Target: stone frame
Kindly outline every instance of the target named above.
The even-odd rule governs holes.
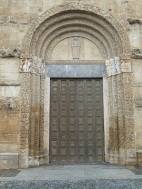
[[[55,74],[53,77],[51,73],[47,73],[47,71],[44,78],[43,87],[44,85],[44,91],[42,92],[42,96],[44,93],[44,105],[45,103],[44,110],[44,129],[44,136],[43,134],[44,142],[44,153],[45,155],[43,159],[41,159],[40,164],[46,164],[48,165],[50,161],[49,157],[50,145],[49,146],[50,140],[49,134],[50,132],[50,82],[52,78],[66,78],[66,74],[64,77],[64,73],[61,75]],[[104,72],[103,70],[102,74],[99,70],[99,74],[96,74],[96,72],[94,72],[94,78],[102,78],[104,80],[103,76]],[[58,66],[64,66],[65,65],[72,66],[71,62],[73,61],[64,61],[64,65],[63,64],[61,65],[61,64]],[[78,65],[81,66],[88,66],[88,64],[85,64],[84,61],[78,61]],[[68,78],[76,78],[74,79],[82,78],[82,76],[76,76],[68,75]],[[52,64],[54,62],[49,62],[50,64],[50,65],[48,64],[46,69],[48,70],[48,66],[53,65],[57,65],[58,63],[58,61],[53,61],[57,64]],[[92,75],[91,77],[88,75],[91,75],[87,73],[87,75],[83,77],[86,78],[92,78]],[[95,67],[99,67],[99,64],[96,65],[98,66],[94,65],[96,64],[92,65],[89,64],[89,66],[93,66]],[[100,67],[104,67],[103,65],[100,65]],[[102,70],[104,69],[99,69]],[[70,62],[70,64],[68,63]],[[102,62],[100,63],[102,64]],[[57,70],[56,71],[57,73]],[[104,149],[105,151],[105,148]]]
[[[119,57],[114,57],[106,61],[106,74],[104,77],[106,98],[105,104],[107,107],[105,111],[105,115],[109,113],[105,122],[105,128],[108,133],[105,140],[107,141],[106,152],[106,161],[113,163],[125,165],[128,164],[135,164],[136,162],[135,142],[134,131],[133,100],[132,83],[132,79],[130,51],[130,46],[127,34],[123,26],[114,19],[110,14],[105,12],[94,6],[82,3],[67,3],[69,4],[64,4],[51,9],[32,22],[31,26],[24,40],[21,58],[20,74],[21,76],[21,118],[20,133],[19,156],[19,168],[25,168],[31,166],[35,166],[43,164],[48,164],[49,160],[49,145],[46,137],[49,137],[47,124],[49,124],[49,120],[46,115],[50,113],[49,112],[44,105],[45,100],[49,99],[49,95],[45,89],[47,81],[49,89],[49,78],[45,78],[44,65],[46,64],[46,60],[31,54],[31,49],[35,47],[31,45],[33,40],[36,41],[33,37],[36,31],[41,27],[45,20],[60,12],[71,10],[79,10],[93,13],[101,17],[113,26],[117,32],[121,42],[121,46],[118,42],[118,48],[122,52]],[[49,106],[49,101],[46,101],[47,105]],[[112,117],[111,112],[115,112]]]

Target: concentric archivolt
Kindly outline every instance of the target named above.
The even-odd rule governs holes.
[[[95,43],[98,48],[101,49],[101,53],[103,53],[104,58],[110,58],[116,56],[125,56],[129,55],[130,50],[129,49],[129,41],[126,32],[121,25],[114,20],[112,16],[106,14],[98,8],[85,4],[69,3],[49,10],[38,19],[38,21],[36,20],[31,27],[29,32],[24,40],[23,51],[25,54],[25,56],[36,56],[41,58],[45,60],[48,59],[53,48],[55,46],[62,40],[70,36],[81,36],[90,40]]]
[[[60,45],[60,42],[68,38],[74,38],[72,37],[76,36],[80,38],[84,38],[87,39],[93,43],[94,43],[97,48],[99,49],[100,53],[101,54],[103,59],[104,59],[108,58],[105,56],[110,53],[106,51],[106,46],[100,41],[95,37],[90,35],[89,33],[88,35],[86,31],[84,34],[83,30],[82,32],[72,32],[58,36],[52,40],[48,46],[49,47],[44,49],[46,50],[42,52],[45,60],[51,60],[52,58],[51,56],[54,49],[59,43]]]

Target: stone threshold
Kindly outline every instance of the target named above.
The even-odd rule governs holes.
[[[105,179],[98,179],[96,180],[87,180],[69,181],[29,181],[22,181],[4,182],[0,182],[0,189],[141,189],[142,187],[142,179],[123,180]]]
[[[86,165],[58,165],[43,166],[35,168],[22,169],[18,170],[7,170],[5,176],[0,176],[0,189],[142,189],[142,174],[136,174],[135,171],[139,169],[129,169],[125,167],[103,164],[92,164]],[[139,170],[140,172],[140,167]]]

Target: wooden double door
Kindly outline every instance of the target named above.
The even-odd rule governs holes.
[[[103,104],[103,83],[102,79],[66,79],[51,79],[51,91],[50,98],[51,96],[50,105],[50,163],[55,164],[85,163],[104,162],[104,127]]]

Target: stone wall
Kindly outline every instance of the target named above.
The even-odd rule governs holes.
[[[142,130],[142,60],[138,59],[136,60],[132,60],[134,61],[133,64],[133,68],[134,78],[133,82],[134,96],[134,101],[135,117],[135,130],[136,144],[136,148],[137,152],[140,152],[139,156],[139,160],[138,161],[142,163],[142,153],[141,155],[142,147],[142,136],[141,138]]]
[[[19,132],[20,116],[20,101],[19,97],[20,89],[19,75],[18,70],[19,64],[19,60],[15,59],[8,58],[4,59],[1,58],[0,61],[0,168],[5,168],[5,166],[9,168],[13,168],[18,167],[18,143],[19,145],[18,136]]]

